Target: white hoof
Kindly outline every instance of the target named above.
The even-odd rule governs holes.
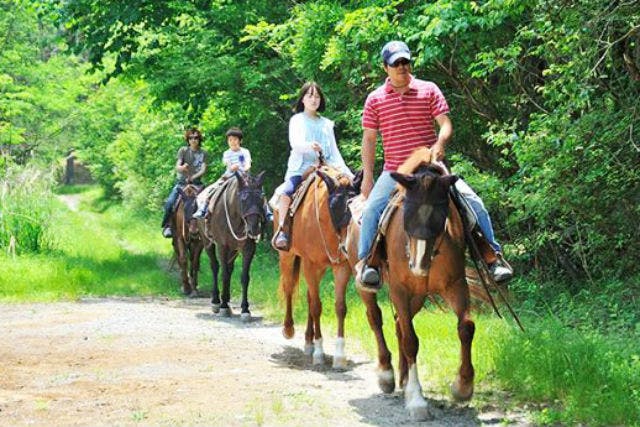
[[[395,386],[395,381],[394,372],[391,368],[390,370],[379,370],[377,374],[378,378],[378,384],[380,388],[383,392],[389,394],[394,392]]]
[[[323,341],[321,337],[320,339],[314,340],[313,362],[314,365],[320,365],[324,363],[324,360]]]
[[[220,310],[220,303],[213,303],[211,304],[212,312],[218,314]]]
[[[423,421],[430,420],[431,416],[428,409],[428,404],[423,398],[419,398],[415,397],[412,402],[407,403],[406,408],[409,412],[412,420],[417,421]]]
[[[332,365],[333,369],[345,369],[347,366],[347,361],[345,356],[340,357],[334,356]]]
[[[251,314],[247,312],[242,312],[240,318],[241,316],[241,321],[246,323],[251,321]]]
[[[314,348],[313,344],[307,343],[305,343],[304,352],[305,356],[312,356],[314,352]]]
[[[345,347],[345,339],[341,337],[336,339],[335,347],[335,351],[333,361],[333,369],[342,369],[346,368],[346,358],[344,349]]]
[[[219,311],[219,315],[222,317],[230,317],[231,315],[231,309],[229,308],[220,308]]]

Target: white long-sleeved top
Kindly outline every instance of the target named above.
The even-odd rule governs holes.
[[[353,175],[347,166],[338,149],[334,133],[334,122],[322,116],[313,117],[308,115],[303,112],[300,112],[291,117],[289,125],[289,142],[291,147],[291,151],[289,156],[285,180],[293,176],[302,174],[306,169],[317,161],[318,155],[311,147],[312,143],[315,142],[321,146],[325,159],[326,163],[353,178]]]

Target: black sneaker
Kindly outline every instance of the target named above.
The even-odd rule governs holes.
[[[355,283],[357,288],[363,291],[372,293],[376,293],[380,289],[382,284],[380,279],[380,275],[377,269],[373,267],[367,266],[363,259],[356,264],[356,276]]]

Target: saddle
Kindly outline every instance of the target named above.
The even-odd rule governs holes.
[[[190,185],[194,187],[196,190],[196,194],[198,194],[204,189],[204,185],[200,184],[186,184],[181,186],[182,189]],[[179,193],[177,198],[175,202],[172,207],[172,212],[175,212],[179,204],[183,199],[183,197],[182,193]]]

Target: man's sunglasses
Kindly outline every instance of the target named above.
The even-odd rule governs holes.
[[[400,59],[391,64],[387,64],[391,67],[394,68],[396,68],[401,65],[406,66],[410,65],[411,64],[409,60],[402,58],[404,59]]]

